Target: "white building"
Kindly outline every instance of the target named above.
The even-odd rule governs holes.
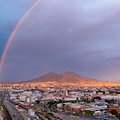
[[[20,94],[24,95],[32,95],[32,92],[30,91],[25,91]]]
[[[31,109],[28,110],[28,115],[34,117],[35,116],[35,112]]]
[[[26,95],[20,95],[20,100],[22,101],[26,101],[27,97]]]
[[[118,95],[116,96],[109,95],[105,96],[100,97],[105,100],[105,99],[112,100],[112,99],[116,100],[120,100],[120,96]]]
[[[64,98],[65,101],[71,101],[76,100],[76,97],[71,97],[73,98]]]
[[[33,103],[37,100],[39,99],[35,96],[31,96],[31,103]]]

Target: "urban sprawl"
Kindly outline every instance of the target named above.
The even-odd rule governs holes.
[[[9,120],[96,120],[119,120],[120,116],[120,87],[110,87],[71,87],[67,86],[61,87],[41,87],[35,86],[37,87],[29,86],[19,86],[5,85],[1,85],[0,88],[0,120],[6,119]]]

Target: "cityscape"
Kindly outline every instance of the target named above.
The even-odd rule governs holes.
[[[0,85],[0,106],[1,120],[5,119],[6,120],[69,120],[67,119],[74,120],[119,120],[120,117],[119,112],[120,114],[120,83],[108,82],[82,77],[77,74],[73,72],[68,71],[62,74],[59,74],[51,72],[44,75],[38,78],[33,79],[33,80],[21,82],[19,83],[5,83]]]
[[[0,81],[0,120],[120,120],[120,32],[120,0],[44,0],[2,0],[0,4]]]
[[[90,87],[74,87],[70,86],[52,87],[42,87],[26,85],[21,85],[16,86],[12,85],[5,85],[5,84],[0,86],[0,97],[1,107],[0,105],[1,120],[3,119],[12,120],[69,120],[67,119],[74,120],[119,120],[120,107],[120,86],[106,86],[98,87],[100,86]]]

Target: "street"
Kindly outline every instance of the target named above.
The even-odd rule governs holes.
[[[13,104],[5,99],[4,98],[3,103],[11,116],[13,118],[16,120],[23,120],[23,118],[22,117]]]

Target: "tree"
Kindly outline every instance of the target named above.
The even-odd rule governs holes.
[[[62,105],[64,101],[64,96],[62,99]]]
[[[112,99],[113,100],[107,100],[106,98],[105,102],[110,103],[108,104],[115,103],[116,100]]]
[[[82,111],[85,112],[86,115],[92,115],[96,112],[94,111],[86,110]]]
[[[62,100],[59,100],[58,103],[62,103]]]
[[[118,112],[114,109],[113,109],[109,112],[112,114],[117,116],[118,114]]]
[[[97,96],[98,97],[94,97],[93,100],[97,99],[100,100],[101,100],[101,97]]]
[[[39,104],[41,102],[38,100],[36,100],[35,103]]]
[[[55,102],[51,101],[49,103],[48,101],[49,107],[50,107],[55,104],[53,103]]]

